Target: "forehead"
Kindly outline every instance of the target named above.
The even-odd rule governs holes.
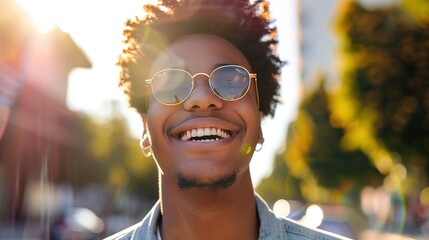
[[[179,39],[174,42],[167,48],[161,52],[155,60],[151,68],[151,72],[152,74],[163,69],[170,68],[182,68],[194,73],[199,72],[209,72],[217,66],[221,64],[233,64],[240,65],[250,70],[250,65],[248,61],[244,56],[241,51],[232,44],[224,39],[213,35],[203,34],[198,34],[196,35],[190,35]]]

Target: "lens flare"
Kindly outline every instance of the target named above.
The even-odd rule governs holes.
[[[252,148],[251,145],[247,144],[244,144],[242,148],[242,153],[246,155],[250,154],[252,152]]]
[[[273,207],[273,211],[277,217],[282,218],[283,218],[287,217],[290,213],[291,209],[290,205],[288,201],[284,199],[278,199],[280,200],[276,201]]]
[[[309,227],[313,228],[317,228],[322,223],[324,216],[324,215],[323,211],[321,207],[317,205],[311,205],[307,208],[306,213],[300,221],[303,224]]]

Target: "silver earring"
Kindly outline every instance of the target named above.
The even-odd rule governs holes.
[[[144,143],[145,140],[141,139],[143,140],[140,140],[140,146],[144,155],[144,156],[148,158],[148,157],[152,156],[152,151],[150,146],[146,147],[145,147],[143,143]]]
[[[147,148],[142,148],[142,151],[145,157],[147,157],[147,158],[152,156],[152,154],[151,147],[145,147]]]
[[[258,152],[262,149],[264,141],[264,138],[260,137],[259,138],[260,141],[256,144],[255,151]]]

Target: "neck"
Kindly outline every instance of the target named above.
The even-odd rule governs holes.
[[[162,211],[161,230],[162,240],[177,239],[204,239],[208,240],[213,239],[258,239],[259,225],[253,187],[251,183],[250,174],[248,171],[238,179],[231,187],[214,192],[207,189],[190,189],[184,190],[179,188],[175,185],[161,181],[161,207]]]

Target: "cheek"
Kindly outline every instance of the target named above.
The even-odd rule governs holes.
[[[147,125],[148,129],[147,130],[149,136],[152,149],[155,153],[160,153],[167,152],[169,149],[168,140],[169,142],[169,137],[167,131],[169,122],[173,121],[174,117],[174,113],[178,111],[177,107],[163,105],[157,102],[153,102],[150,106],[147,113]]]
[[[253,94],[248,94],[243,98],[238,101],[242,101],[242,104],[240,104],[239,111],[240,111],[242,116],[244,116],[244,120],[249,124],[251,125],[255,125],[259,126],[261,121],[261,113],[259,110],[256,99],[256,96],[249,90],[250,91],[248,92]]]
[[[244,142],[247,146],[254,148],[259,139],[261,135],[261,115],[255,102],[252,98],[244,98],[238,101],[243,101],[243,104],[239,104],[237,107],[237,111],[245,125],[246,131]]]
[[[157,117],[151,117],[153,118],[148,118],[147,131],[149,137],[149,141],[150,143],[153,156],[153,159],[163,173],[165,171],[165,167],[169,165],[164,162],[163,163],[163,159],[169,159],[164,156],[168,155],[168,150],[169,152],[168,146],[165,142],[165,138],[161,136],[163,136],[163,130],[162,126],[161,121],[156,121]]]
[[[168,118],[168,109],[163,109],[163,105],[161,107],[159,103],[152,103],[149,108],[147,114],[147,130],[150,140],[152,147],[159,141],[163,138],[164,132],[164,128],[166,121]]]

